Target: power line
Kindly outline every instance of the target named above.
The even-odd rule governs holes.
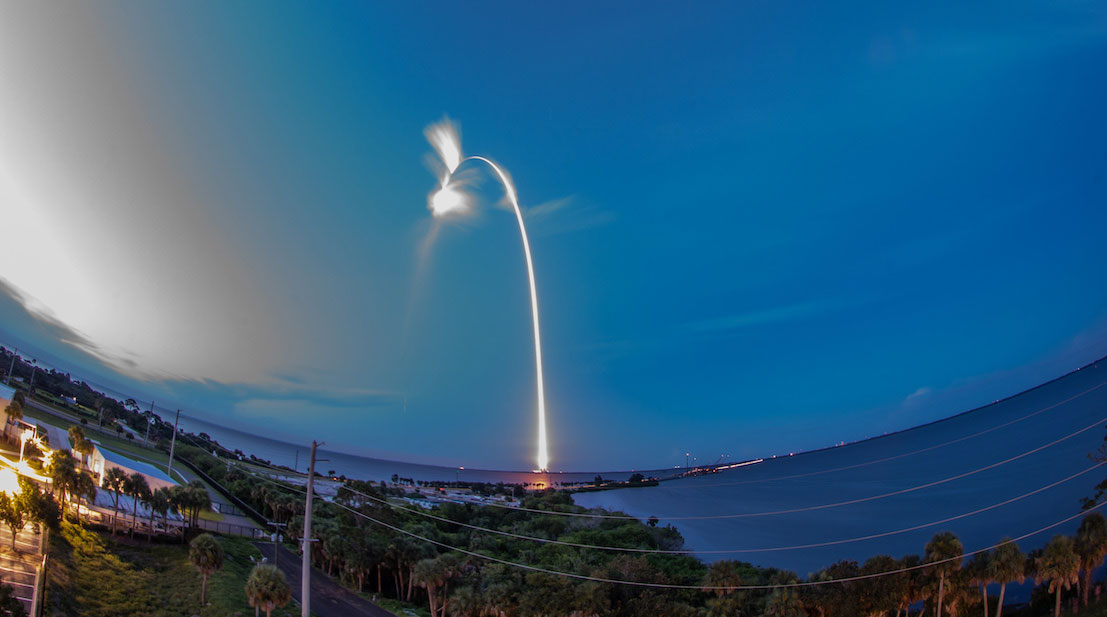
[[[1100,426],[1107,421],[1106,417],[1065,436],[1017,455],[970,471],[927,483],[876,495],[860,498],[818,505],[770,511],[713,515],[668,516],[652,515],[658,519],[671,521],[680,520],[709,520],[746,518],[796,513],[858,504],[900,495],[940,485],[974,475],[1006,464],[1033,454]],[[564,512],[489,502],[483,505],[499,508],[559,516],[586,518],[628,520],[638,520],[639,517],[623,514],[601,514],[589,512]]]
[[[851,465],[805,473],[750,480],[706,484],[696,483],[677,484],[673,483],[660,483],[658,488],[671,489],[685,489],[754,484],[781,480],[802,478],[864,467],[899,459],[934,450],[984,435],[1028,419],[1068,403],[1107,385],[1107,381],[1068,398],[1023,416],[984,430],[972,434],[917,450],[888,457]]]
[[[346,486],[345,490],[360,496],[376,501],[394,508],[450,524],[457,525],[478,531],[543,543],[561,545],[579,548],[621,552],[660,554],[720,554],[757,553],[816,548],[869,540],[905,533],[939,525],[969,517],[1007,505],[1048,490],[1092,471],[1107,463],[1099,463],[1067,477],[1031,491],[985,507],[939,520],[900,529],[844,539],[807,544],[762,548],[701,550],[687,549],[676,550],[621,547],[588,544],[536,537],[464,523],[415,509],[397,505],[376,497],[359,492]]]
[[[899,574],[932,567],[943,563],[962,560],[967,557],[992,550],[1006,544],[1017,542],[1049,530],[1103,507],[1107,502],[1099,504],[1041,528],[1024,534],[1015,538],[953,557],[889,571],[836,579],[809,581],[772,585],[705,586],[699,585],[652,583],[591,576],[549,569],[499,558],[457,547],[418,534],[376,519],[352,507],[336,502],[331,503],[374,523],[394,531],[443,548],[501,564],[531,571],[581,580],[603,583],[655,588],[692,590],[708,592],[717,591],[761,590],[787,588],[812,587],[822,585],[844,583]],[[292,489],[302,493],[306,491]]]

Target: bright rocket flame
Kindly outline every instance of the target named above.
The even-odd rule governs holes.
[[[436,218],[453,213],[463,213],[469,210],[469,200],[461,182],[453,181],[453,175],[462,162],[472,160],[484,162],[492,168],[503,185],[508,198],[514,210],[521,235],[528,275],[533,327],[538,405],[538,428],[536,460],[538,471],[547,471],[549,462],[546,428],[542,358],[538,303],[534,271],[529,242],[515,188],[508,174],[494,162],[482,156],[473,155],[462,159],[459,135],[455,125],[448,118],[426,128],[425,135],[438,154],[446,170],[439,189],[428,197],[428,207]]]
[[[428,199],[428,208],[436,218],[453,214],[459,214],[468,212],[470,208],[470,201],[467,194],[463,191],[458,182],[448,183],[437,191],[431,194]]]

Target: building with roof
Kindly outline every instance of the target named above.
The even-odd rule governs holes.
[[[159,488],[177,486],[177,482],[173,481],[164,471],[149,463],[135,460],[113,451],[107,449],[93,439],[92,442],[95,447],[89,461],[89,465],[93,472],[98,474],[102,486],[105,473],[112,468],[119,468],[129,475],[134,473],[138,473],[144,476],[151,490]]]
[[[15,394],[15,389],[6,385],[0,384],[0,413],[4,416],[5,428],[11,421],[6,412],[6,409]]]

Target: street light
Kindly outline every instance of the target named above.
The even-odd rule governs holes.
[[[24,458],[24,451],[27,441],[36,441],[35,431],[29,428],[26,428],[21,433],[21,444],[20,457],[19,462],[22,463]]]

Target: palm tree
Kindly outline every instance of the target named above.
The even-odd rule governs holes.
[[[1003,606],[1006,584],[1013,582],[1022,583],[1025,579],[1025,570],[1026,556],[1010,538],[1004,538],[1003,543],[995,549],[989,562],[989,566],[991,570],[990,576],[993,581],[1000,583],[1000,593],[996,611],[996,617],[1001,617]]]
[[[767,617],[805,617],[806,613],[803,609],[802,604],[794,591],[787,588],[776,588],[767,599],[764,614]]]
[[[156,514],[166,517],[170,507],[170,502],[169,489],[162,487],[151,492],[148,502],[149,510],[149,519],[148,542],[152,542],[152,533],[154,529],[154,518]]]
[[[78,522],[80,522],[79,509],[82,497],[90,503],[95,500],[97,493],[97,488],[94,478],[88,473],[77,473],[73,488],[73,493],[77,496],[78,516]]]
[[[899,617],[900,613],[909,614],[910,606],[923,600],[922,583],[923,573],[916,568],[921,562],[921,558],[917,555],[908,555],[899,560],[898,569],[906,570],[893,576],[897,582],[896,588],[900,591],[899,600],[896,609],[896,617]]]
[[[738,603],[742,599],[737,596],[731,597],[735,590],[730,588],[737,587],[743,584],[739,570],[739,563],[733,560],[721,560],[710,565],[703,581],[703,587],[710,588],[716,597],[708,600],[709,614],[730,614],[736,612]]]
[[[987,551],[983,551],[975,555],[968,565],[967,571],[969,575],[970,584],[980,586],[983,605],[984,617],[988,617],[987,586],[993,582],[992,575],[992,569],[990,564],[992,555]]]
[[[112,535],[116,534],[116,521],[118,514],[119,495],[124,489],[128,477],[126,473],[123,469],[116,467],[112,467],[104,473],[102,485],[112,491],[113,499],[113,507],[114,513],[112,521]]]
[[[291,598],[291,590],[282,572],[270,564],[258,564],[251,572],[245,586],[245,591],[250,607],[264,608],[267,617],[271,616],[271,611],[288,603]]]
[[[125,493],[133,499],[132,525],[130,534],[133,539],[135,529],[137,525],[137,507],[140,501],[147,501],[151,493],[148,482],[144,476],[137,471],[128,476],[124,486]]]
[[[1061,597],[1062,588],[1067,590],[1078,581],[1080,566],[1080,559],[1074,549],[1074,543],[1072,539],[1066,536],[1058,534],[1047,544],[1041,556],[1037,561],[1037,573],[1035,581],[1038,585],[1047,579],[1050,583],[1048,591],[1056,594],[1055,611],[1055,617],[1060,617]]]
[[[854,588],[857,593],[856,601],[863,609],[862,613],[868,615],[887,615],[893,608],[897,608],[902,595],[901,580],[892,575],[890,576],[876,576],[872,578],[856,581]],[[860,576],[873,575],[896,570],[901,566],[899,560],[887,555],[877,555],[867,560],[861,567],[859,571]]]
[[[945,582],[947,577],[961,568],[961,557],[963,553],[963,546],[957,537],[950,531],[937,533],[925,547],[926,557],[926,562],[936,564],[932,571],[938,574],[939,580],[936,615],[941,617]]]
[[[201,608],[206,605],[206,582],[210,574],[222,568],[224,557],[224,550],[211,534],[205,533],[199,535],[190,542],[189,560],[199,571],[202,577],[201,598]]]
[[[76,450],[78,444],[85,440],[85,436],[82,428],[78,425],[71,425],[68,430],[68,436],[73,449]]]
[[[438,607],[439,597],[438,589],[444,585],[446,575],[444,569],[438,559],[427,558],[417,562],[413,572],[413,577],[417,584],[425,589],[427,593],[431,617],[438,617],[439,613]]]
[[[92,441],[86,438],[81,427],[77,425],[74,425],[69,428],[69,437],[73,445],[73,450],[81,455],[81,466],[84,467],[88,465],[88,457],[93,453],[95,446]]]
[[[1084,576],[1081,590],[1083,606],[1088,605],[1093,572],[1107,555],[1107,520],[1099,511],[1090,513],[1084,517],[1077,531],[1075,542],[1075,549],[1081,560],[1081,566]]]
[[[432,617],[445,617],[449,592],[449,581],[460,574],[461,560],[457,553],[449,553],[433,558],[422,559],[415,565],[412,576],[417,585],[426,589]]]
[[[51,456],[47,471],[51,481],[53,493],[60,498],[64,509],[68,494],[72,493],[76,482],[77,470],[73,459],[68,450],[55,450]]]

